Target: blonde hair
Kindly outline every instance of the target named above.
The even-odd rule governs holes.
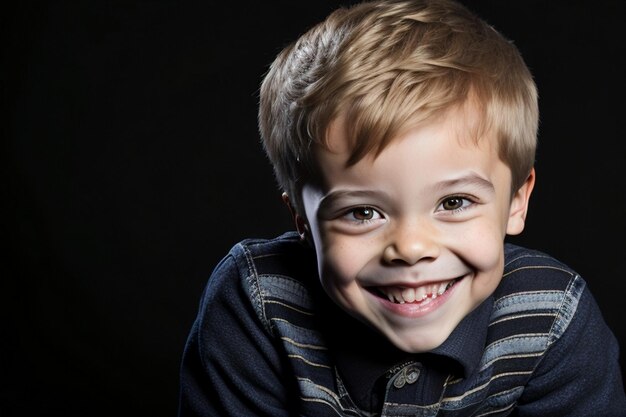
[[[260,91],[259,126],[264,148],[273,166],[278,185],[288,193],[296,210],[301,212],[300,193],[303,182],[316,179],[311,150],[313,144],[326,146],[328,127],[340,114],[346,118],[347,133],[352,143],[352,152],[348,164],[354,164],[366,155],[380,153],[401,130],[463,104],[471,96],[475,98],[482,116],[475,138],[485,131],[496,132],[499,156],[512,170],[512,192],[522,185],[534,165],[538,120],[537,92],[532,76],[516,47],[494,29],[463,6],[452,0],[415,0],[397,1],[381,0],[361,3],[348,8],[337,9],[322,22],[312,28],[278,54],[262,83]]]

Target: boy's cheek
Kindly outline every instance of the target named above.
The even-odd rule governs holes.
[[[331,242],[326,241],[322,250],[318,251],[320,264],[320,272],[326,277],[330,279],[337,285],[345,285],[350,283],[354,280],[354,276],[361,267],[361,258],[353,246],[345,243]]]
[[[452,252],[469,264],[477,271],[488,271],[499,268],[503,264],[504,254],[504,239],[505,233],[500,223],[485,218],[482,220],[478,220],[469,227],[463,227],[457,232],[451,231],[445,233],[446,241],[442,243],[442,247],[446,247]]]

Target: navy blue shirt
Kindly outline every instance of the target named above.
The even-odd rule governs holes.
[[[397,349],[378,333],[348,315],[329,299],[319,284],[314,251],[300,240],[296,233],[289,232],[275,239],[250,239],[237,244],[215,269],[208,282],[200,304],[199,312],[186,344],[182,360],[179,416],[492,416],[626,416],[626,400],[618,362],[619,348],[583,279],[570,268],[545,254],[512,245],[505,245],[505,272],[496,291],[461,322],[444,343],[432,351],[420,354],[410,354]]]

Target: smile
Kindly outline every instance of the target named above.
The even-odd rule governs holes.
[[[422,303],[428,300],[432,300],[442,295],[458,282],[461,278],[454,279],[433,284],[425,285],[414,288],[415,287],[389,286],[372,288],[371,290],[374,294],[387,299],[391,302],[396,304],[415,303]]]

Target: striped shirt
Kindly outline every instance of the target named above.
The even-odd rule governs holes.
[[[509,244],[505,244],[505,270],[500,284],[493,294],[461,322],[446,341],[433,351],[421,354],[410,354],[399,351],[377,333],[347,315],[324,294],[317,275],[314,251],[300,241],[296,233],[289,232],[274,239],[249,239],[237,244],[215,269],[206,286],[197,318],[189,335],[182,362],[179,416],[395,416],[626,416],[626,401],[618,361],[619,349],[583,279],[571,269],[548,255]]]

